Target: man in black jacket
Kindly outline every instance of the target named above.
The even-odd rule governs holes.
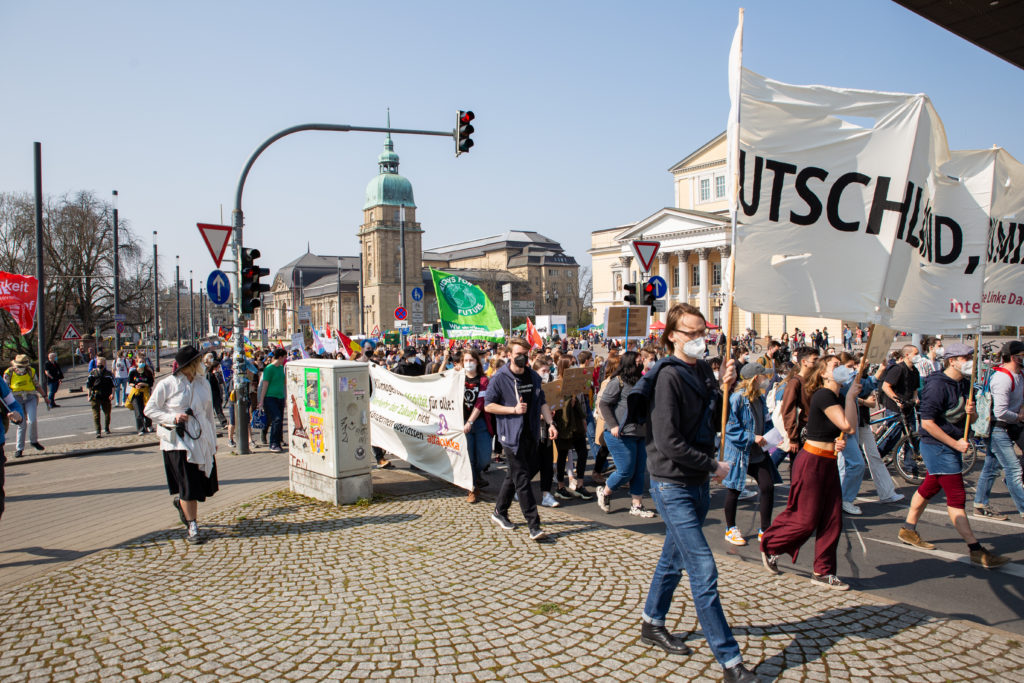
[[[694,606],[705,637],[727,681],[757,681],[756,677],[744,668],[739,647],[726,620],[717,588],[717,566],[702,530],[710,503],[709,476],[721,480],[729,473],[729,465],[716,459],[715,438],[723,407],[723,390],[729,391],[737,375],[734,362],[722,367],[720,388],[709,365],[704,361],[706,322],[699,309],[687,304],[677,304],[669,311],[661,342],[671,354],[650,369],[631,394],[630,415],[637,415],[636,405],[646,397],[650,407],[648,462],[652,497],[666,526],[666,540],[653,576],[642,616],[641,642],[660,647],[670,654],[687,655],[690,651],[683,640],[669,632],[665,625],[673,595],[685,568],[689,579]]]
[[[102,410],[105,418],[104,426],[106,434],[110,435],[110,419],[114,385],[112,374],[107,370],[105,358],[99,356],[96,360],[96,367],[90,372],[86,382],[96,430],[96,438],[101,438],[101,426],[100,415]]]
[[[412,347],[408,347],[405,351],[403,359],[398,363],[393,371],[397,374],[405,376],[424,376],[426,368],[417,356],[416,350]]]

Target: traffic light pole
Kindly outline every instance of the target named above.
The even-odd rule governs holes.
[[[291,134],[307,131],[360,132],[435,136],[452,138],[458,142],[458,129],[450,131],[436,131],[354,126],[342,124],[326,124],[313,123],[294,126],[283,130],[270,137],[255,149],[242,169],[237,186],[232,217],[232,251],[235,262],[234,275],[234,290],[233,323],[235,339],[233,385],[235,390],[237,441],[240,454],[249,454],[249,390],[246,384],[244,347],[242,336],[245,323],[241,290],[242,274],[240,253],[243,246],[243,233],[244,217],[242,209],[242,199],[245,181],[255,161],[271,144]]]

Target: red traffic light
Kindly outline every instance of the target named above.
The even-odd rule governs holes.
[[[460,111],[459,122],[465,124],[467,124],[476,118],[472,111]]]
[[[645,294],[654,294],[655,288],[653,284],[649,282],[645,284],[644,289]]]

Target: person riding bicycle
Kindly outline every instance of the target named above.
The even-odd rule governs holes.
[[[966,425],[977,415],[973,399],[969,398],[974,353],[972,347],[962,343],[952,343],[946,349],[946,369],[941,373],[933,373],[925,383],[921,405],[920,449],[928,474],[913,496],[906,520],[898,533],[899,540],[909,545],[928,550],[934,549],[935,545],[922,540],[915,528],[930,499],[941,490],[945,491],[948,515],[957,531],[968,545],[971,562],[986,568],[995,568],[1007,563],[1009,558],[995,554],[983,547],[972,532],[965,508],[966,496],[962,471],[964,454],[970,446],[966,436]]]

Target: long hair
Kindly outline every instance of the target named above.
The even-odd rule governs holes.
[[[638,352],[634,351],[628,351],[620,357],[620,362],[612,377],[618,376],[621,382],[625,384],[635,385],[640,379],[642,375],[641,367],[637,364]]]
[[[753,401],[763,396],[765,392],[761,385],[761,379],[764,375],[756,375],[749,379],[741,380],[737,385],[736,391],[742,391],[749,401]]]
[[[819,358],[803,386],[804,393],[808,399],[819,389],[823,387],[825,382],[824,373],[829,362],[834,359],[838,361],[838,357],[834,355],[826,355]]]
[[[616,374],[621,364],[622,355],[614,355],[616,356],[609,355],[609,356],[606,362],[606,370],[605,374],[606,378],[611,378]]]

